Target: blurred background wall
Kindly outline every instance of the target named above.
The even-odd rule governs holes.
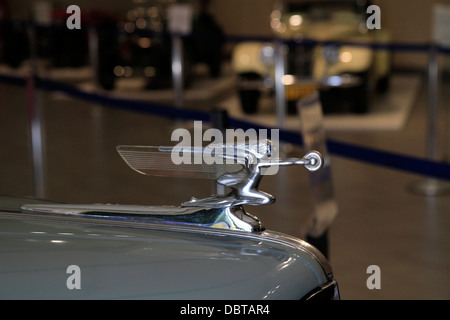
[[[450,0],[372,0],[372,3],[381,7],[381,22],[382,28],[391,30],[393,42],[421,43],[430,41],[432,29],[432,6],[436,3],[443,3],[450,4]],[[274,0],[210,0],[209,9],[228,35],[262,36],[270,35],[269,16]],[[134,5],[132,0],[52,0],[53,5],[64,8],[72,4],[78,5],[81,9],[100,8],[111,10],[119,15],[124,15],[127,9]],[[426,65],[427,57],[423,54],[405,53],[397,52],[394,56],[394,66],[403,69],[420,69]],[[25,18],[29,16],[32,5],[40,0],[15,0],[9,2],[13,16]],[[197,6],[199,0],[192,0]],[[133,0],[137,1],[146,1],[144,0]]]

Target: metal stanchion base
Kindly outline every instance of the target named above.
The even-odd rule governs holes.
[[[450,194],[450,183],[443,182],[433,178],[426,178],[425,180],[417,182],[409,186],[408,190],[413,193],[428,196],[441,196]]]

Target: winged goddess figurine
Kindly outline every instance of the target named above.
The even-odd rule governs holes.
[[[181,207],[193,207],[216,208],[232,207],[242,205],[262,205],[274,203],[275,199],[272,195],[258,189],[259,184],[266,170],[280,166],[297,165],[304,165],[307,170],[312,171],[319,170],[323,164],[322,156],[316,151],[309,152],[302,158],[292,158],[284,160],[272,157],[274,146],[270,140],[266,139],[262,141],[250,141],[243,143],[230,145],[224,144],[211,144],[205,148],[179,147],[129,146],[118,146],[117,150],[126,163],[134,170],[145,175],[216,179],[217,183],[232,189],[228,194],[222,195],[215,194],[205,198],[199,199],[194,198],[182,203]],[[180,163],[176,164],[172,161],[173,155],[180,152],[186,153],[192,157],[200,153],[212,155],[217,159],[223,159],[214,163],[206,163],[206,161]]]
[[[312,171],[319,170],[323,164],[323,158],[317,151],[308,152],[303,158],[294,158],[282,160],[277,157],[278,152],[274,152],[274,144],[269,140],[262,141],[228,144],[211,144],[205,148],[150,146],[118,146],[117,150],[121,156],[130,167],[141,174],[155,176],[214,179],[220,184],[232,190],[226,194],[213,194],[205,198],[199,199],[192,198],[178,206],[151,206],[108,204],[28,204],[21,206],[22,212],[108,219],[123,223],[139,221],[143,223],[157,223],[161,225],[174,226],[187,225],[191,226],[258,232],[264,231],[264,227],[258,218],[246,212],[242,205],[261,205],[273,203],[276,199],[271,195],[258,189],[259,184],[264,174],[275,174],[279,166],[296,165],[304,165],[307,170]],[[194,158],[198,161],[173,161],[176,155],[182,153],[185,160]]]

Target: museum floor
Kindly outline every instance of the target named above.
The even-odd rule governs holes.
[[[425,196],[412,193],[408,187],[424,180],[424,177],[331,155],[331,163],[339,213],[329,233],[330,259],[344,299],[450,299],[450,194],[438,196]],[[188,124],[148,115],[97,106],[51,93],[42,93],[45,123],[47,184],[45,197],[54,200],[76,203],[96,203],[177,204],[192,197],[208,195],[212,187],[211,181],[140,176],[128,168],[116,152],[115,146],[122,144],[151,145],[170,145],[170,134],[176,128]],[[31,166],[27,130],[26,94],[24,88],[0,84],[0,194],[33,196]],[[259,217],[268,229],[299,236],[301,226],[312,208],[307,174],[302,167],[281,168],[279,175],[264,178],[260,189],[276,195],[277,201],[273,206],[248,208],[249,212]],[[408,155],[424,157],[426,150],[426,119],[427,89],[425,85],[420,87],[409,118],[404,128],[396,131],[346,131],[328,132],[334,139]],[[367,268],[372,265],[380,266],[382,288],[370,290],[366,287]],[[449,113],[439,119],[450,122]],[[442,153],[449,155],[450,148],[442,148]]]

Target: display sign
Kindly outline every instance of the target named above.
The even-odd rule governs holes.
[[[182,34],[185,35],[190,33],[192,29],[192,7],[187,4],[173,4],[168,11],[168,18],[169,24],[168,22],[169,31],[172,33]]]
[[[338,212],[338,208],[334,193],[330,162],[330,158],[327,151],[325,130],[323,120],[323,113],[319,95],[317,91],[314,92],[298,102],[298,109],[301,121],[301,130],[303,137],[305,151],[317,150],[322,154],[324,164],[321,170],[309,173],[312,200],[314,209],[314,213],[306,223],[304,233],[310,236],[318,238],[326,232],[334,220]]]
[[[432,38],[435,43],[442,45],[450,46],[450,5],[446,4],[436,4],[433,8],[433,23]]]
[[[34,3],[33,4],[33,10],[32,10],[34,22],[38,25],[45,26],[50,26],[52,23],[52,10],[53,10],[51,2],[47,1],[38,1]]]

